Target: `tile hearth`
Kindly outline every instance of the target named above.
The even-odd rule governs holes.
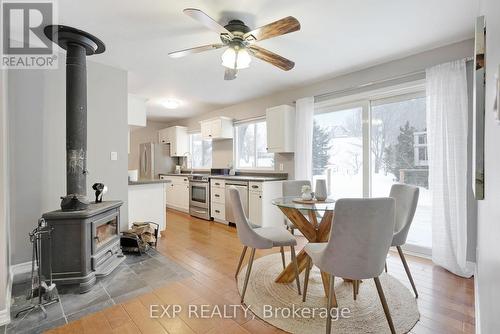
[[[0,333],[40,333],[48,329],[63,325],[69,322],[145,293],[150,292],[168,283],[192,276],[190,272],[151,248],[147,253],[140,256],[128,253],[126,260],[111,274],[98,280],[97,284],[88,292],[80,295],[78,286],[58,286],[60,302],[47,307],[47,319],[39,312],[29,314],[23,318],[15,319],[15,314],[29,303],[25,298],[30,282],[25,280],[14,284],[12,291],[11,322],[6,328],[0,327]]]

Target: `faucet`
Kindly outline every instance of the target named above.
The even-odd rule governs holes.
[[[191,169],[190,167],[190,173],[192,176],[193,172],[192,158],[192,154],[190,152],[186,152],[182,155],[185,157],[186,157],[186,169],[188,166],[190,160]]]

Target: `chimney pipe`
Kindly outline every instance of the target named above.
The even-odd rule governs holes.
[[[62,211],[74,211],[87,209],[89,204],[86,198],[87,150],[87,89],[86,56],[105,52],[105,46],[103,42],[91,34],[71,27],[59,25],[51,25],[44,28],[45,35],[52,41],[67,51],[66,64],[66,184],[67,192],[66,196],[62,197],[61,206]]]

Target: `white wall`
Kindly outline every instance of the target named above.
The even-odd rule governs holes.
[[[31,260],[31,248],[28,238],[28,234],[36,224],[38,218],[45,212],[60,208],[60,196],[66,195],[65,148],[65,55],[58,57],[62,62],[57,70],[9,70],[8,84],[9,108],[10,169],[11,197],[10,213],[11,217],[11,258],[13,265]],[[127,198],[128,194],[127,171],[127,72],[119,69],[88,61],[87,73],[88,81],[88,160],[87,195],[89,199],[93,198],[92,184],[99,181],[108,185],[109,191],[103,198],[121,200],[125,202],[121,210],[122,221],[127,225]],[[118,152],[118,161],[110,161],[110,151]]]
[[[476,285],[478,289],[475,291],[477,300],[476,310],[479,317],[475,320],[481,332],[487,334],[500,332],[500,326],[500,228],[500,157],[499,153],[500,133],[500,126],[494,119],[493,110],[495,90],[495,74],[498,73],[500,62],[500,0],[480,0],[480,11],[486,18],[487,35],[486,46],[486,99],[485,152],[485,199],[478,202],[478,236]]]
[[[8,150],[7,115],[6,102],[7,96],[6,92],[7,72],[0,69],[0,326],[9,321],[9,304],[10,300],[7,300],[9,296],[9,246],[10,242],[9,237],[9,215],[8,211],[9,205],[9,200],[8,196],[9,192],[8,171]]]
[[[388,79],[415,72],[424,70],[428,67],[452,60],[473,56],[473,40],[468,40],[425,52],[379,65],[319,82],[313,83],[294,89],[248,101],[200,115],[195,117],[172,122],[168,125],[180,125],[187,126],[189,130],[199,130],[199,121],[219,116],[225,116],[240,120],[263,116],[265,115],[265,110],[270,107],[283,104],[290,104],[302,97],[309,96],[315,96],[351,88],[363,84]],[[213,162],[214,166],[225,167],[232,159],[232,149],[226,144],[218,144],[214,147]],[[293,154],[276,154],[275,171],[279,172],[281,162],[284,166],[284,172],[288,172],[290,177],[293,177]],[[217,152],[218,148],[222,152]]]

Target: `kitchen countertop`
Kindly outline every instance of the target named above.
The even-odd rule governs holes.
[[[155,184],[164,183],[168,183],[172,182],[170,180],[154,179],[140,179],[142,180],[134,181],[128,181],[128,185],[138,185]]]
[[[229,175],[211,175],[207,173],[196,173],[196,172],[192,175],[204,175],[208,177],[208,178],[217,179],[235,180],[242,181],[253,181],[258,182],[273,181],[286,180],[287,176],[283,174],[271,175],[259,175],[255,174],[251,175],[237,175],[233,176]],[[175,176],[188,177],[191,173],[183,173],[179,174],[171,173],[161,174],[159,175],[171,176]]]
[[[274,181],[284,180],[288,179],[284,176],[270,176],[248,175],[237,175],[233,176],[229,175],[213,175],[215,176],[210,176],[210,178],[217,179],[233,180],[244,181],[252,181],[257,182]]]

